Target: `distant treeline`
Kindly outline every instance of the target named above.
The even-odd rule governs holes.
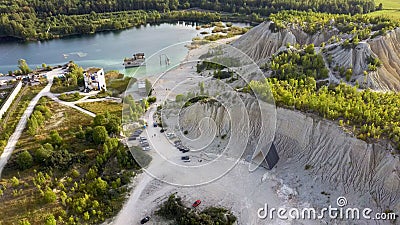
[[[8,0],[0,0],[0,37],[13,37],[25,40],[50,39],[70,35],[92,33],[107,30],[119,30],[148,23],[171,22],[182,20],[209,22],[233,18],[237,21],[261,21],[260,16],[267,16],[275,12],[288,9],[317,11],[333,13],[343,13],[347,14],[366,13],[376,10],[374,0],[340,0],[323,2],[316,0],[303,1],[275,0],[260,0],[256,1],[242,0],[222,0],[218,1],[204,0],[167,0],[163,1],[149,0],[51,0],[44,1],[36,0],[22,0],[18,1]],[[212,10],[217,12],[206,12],[200,9]],[[183,9],[196,8],[197,11]],[[218,12],[228,12],[230,15]]]
[[[77,15],[59,15],[42,18],[37,17],[31,13],[25,13],[11,14],[7,16],[3,15],[0,19],[0,37],[12,37],[24,40],[44,40],[79,34],[87,34],[110,30],[119,30],[142,25],[149,23],[154,24],[165,22],[174,22],[179,20],[209,22],[222,20],[220,13],[213,13],[193,11],[178,11],[163,13],[156,11],[151,11],[147,12],[142,10],[128,11],[110,13],[97,13],[93,12],[89,14]]]
[[[20,12],[27,13],[36,12],[38,16],[45,17],[60,14],[65,14],[69,15],[78,14],[87,14],[93,11],[98,13],[122,11],[135,10],[154,10],[162,12],[173,10],[193,8],[195,7],[203,9],[235,13],[250,14],[255,12],[261,15],[267,15],[272,12],[291,9],[300,10],[309,10],[334,13],[354,14],[375,11],[376,7],[373,0],[330,0],[326,1],[314,0],[302,0],[298,1],[288,0],[221,0],[217,1],[211,0],[115,0],[50,0],[43,1],[37,0],[21,0],[17,1],[11,0],[2,0],[0,3],[0,13],[9,13],[11,14]]]

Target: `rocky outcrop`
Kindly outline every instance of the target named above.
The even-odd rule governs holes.
[[[262,62],[273,54],[282,49],[285,49],[285,47],[288,43],[292,45],[296,43],[303,44],[301,45],[314,43],[317,47],[323,42],[328,41],[333,35],[337,34],[337,30],[319,32],[313,35],[310,35],[299,29],[295,27],[289,28],[278,32],[274,32],[271,27],[272,22],[265,22],[252,29],[247,33],[234,42],[233,45],[241,50],[258,63]]]
[[[325,59],[332,57],[331,71],[338,79],[342,79],[337,72],[332,70],[336,65],[347,69],[352,68],[353,72],[352,81],[357,80],[362,87],[385,91],[400,91],[400,27],[383,35],[366,41],[361,41],[357,46],[346,48],[342,46],[340,42],[329,45],[324,55]],[[324,42],[326,43],[331,37],[339,34],[336,29],[321,31],[312,35],[308,34],[296,27],[290,27],[274,33],[270,28],[272,22],[264,22],[251,30],[233,43],[233,45],[241,50],[254,60],[257,64],[261,65],[267,61],[271,55],[281,50],[285,50],[288,43],[292,45],[296,43],[303,45],[312,43],[319,47]],[[368,57],[378,57],[382,64],[377,71],[368,71]],[[342,39],[351,38],[351,35],[342,35]],[[365,71],[369,74],[364,76]]]
[[[355,48],[345,48],[339,45],[341,44],[336,44],[328,48],[326,56],[330,55],[332,58],[332,68],[336,66],[353,69],[353,78],[359,82],[362,86],[383,91],[399,91],[400,89],[400,28],[395,29],[384,36],[381,36],[366,42],[360,42]],[[375,57],[379,59],[382,64],[376,71],[368,71],[368,57]],[[364,76],[364,71],[369,72],[365,78]]]
[[[368,71],[368,65],[367,60],[373,53],[369,46],[366,42],[360,42],[356,47],[352,48],[345,48],[337,44],[331,46],[327,48],[328,50],[325,56],[329,55],[332,59],[332,67],[339,66],[337,67],[352,68],[353,72],[353,75],[363,75],[364,71]]]
[[[275,143],[282,160],[280,163],[284,163],[289,159],[304,166],[309,164],[311,173],[316,176],[321,177],[322,182],[327,182],[346,193],[358,193],[365,199],[359,199],[359,202],[368,202],[374,206],[385,209],[400,210],[400,166],[399,157],[392,155],[388,146],[382,143],[376,143],[370,144],[355,138],[347,134],[333,122],[310,117],[298,112],[278,108],[278,117]]]
[[[286,30],[279,32],[274,32],[269,29],[271,22],[265,22],[252,29],[233,43],[233,46],[238,48],[248,55],[249,57],[258,62],[269,57],[283,47],[288,43],[292,44],[296,43],[296,38],[290,31]]]
[[[382,62],[382,66],[378,69],[377,73],[370,74],[371,86],[372,88],[384,90],[391,90],[400,91],[400,28],[394,29],[396,30],[391,31],[384,36],[376,38],[370,41],[369,44],[372,51],[380,60]]]

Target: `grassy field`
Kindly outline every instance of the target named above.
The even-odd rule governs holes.
[[[76,92],[72,94],[64,94],[64,93],[59,96],[59,99],[63,101],[70,102],[72,102],[77,101],[85,96],[81,95],[77,92]]]
[[[92,117],[82,113],[77,110],[64,106],[51,100],[47,98],[43,98],[39,101],[46,101],[49,108],[52,113],[52,117],[47,121],[37,134],[38,135],[32,136],[24,131],[22,135],[17,144],[17,149],[14,153],[18,152],[18,150],[22,149],[26,150],[35,149],[44,141],[49,137],[50,131],[54,130],[58,131],[61,136],[68,141],[69,140],[75,138],[71,135],[71,131],[78,128],[78,125],[85,126],[89,125],[92,121]],[[83,143],[77,143],[75,140],[71,143],[75,143],[79,146],[71,146],[71,148],[79,147]],[[79,121],[79,123],[76,122]]]
[[[77,86],[69,85],[71,86],[58,85],[54,84],[54,86],[53,84],[50,91],[53,93],[62,93],[71,91],[75,91],[79,90],[79,86],[75,85]]]
[[[80,107],[96,114],[97,115],[102,114],[108,111],[110,113],[120,117],[122,113],[122,103],[118,103],[110,101],[103,101],[99,102],[89,102],[76,104]]]
[[[111,92],[113,96],[117,96],[123,93],[127,88],[132,79],[132,83],[137,81],[136,80],[135,78],[124,77],[124,75],[119,73],[118,71],[110,71],[106,73],[106,81],[107,89]]]
[[[383,4],[383,8],[386,9],[400,9],[400,1],[398,0],[375,0],[375,2],[378,6],[381,2]]]
[[[375,2],[378,6],[381,2],[383,5],[383,10],[378,11],[370,13],[369,15],[376,16],[382,16],[395,19],[398,20],[400,20],[400,1],[398,0],[375,0]]]
[[[2,153],[5,146],[9,138],[14,131],[21,117],[28,105],[31,100],[39,93],[43,86],[33,86],[31,87],[23,87],[19,94],[17,96],[12,104],[9,109],[0,121],[0,154]]]

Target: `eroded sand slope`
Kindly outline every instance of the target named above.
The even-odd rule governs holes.
[[[389,32],[385,36],[381,36],[361,42],[353,48],[345,48],[341,46],[341,42],[351,37],[344,35],[339,35],[341,41],[325,46],[328,50],[326,54],[323,54],[325,58],[331,56],[333,61],[330,69],[332,73],[335,66],[353,69],[353,83],[357,80],[360,84],[377,90],[388,91],[400,91],[400,27],[394,30]],[[307,34],[298,28],[292,27],[276,32],[270,31],[271,22],[264,22],[251,30],[233,43],[234,46],[240,49],[260,65],[264,63],[275,53],[285,49],[288,43],[293,44],[298,43],[302,45],[313,43],[316,47],[320,46],[324,41],[326,44],[331,37],[338,34],[338,30],[335,29],[322,31],[312,35]],[[371,56],[379,58],[382,64],[377,71],[368,71],[368,65],[367,58]],[[364,71],[368,72],[367,77],[364,77]]]
[[[332,193],[332,198],[343,195],[350,199],[352,206],[371,207],[375,209],[400,211],[400,165],[399,158],[391,153],[391,147],[383,143],[370,144],[346,134],[336,123],[322,119],[305,115],[296,111],[278,108],[276,115],[277,116],[275,137],[274,141],[281,159],[274,171],[278,179],[282,179],[287,184],[299,193],[299,200],[322,206],[327,203],[318,197],[322,191]],[[201,119],[195,115],[200,111],[216,122],[217,134],[227,134],[239,132],[243,130],[229,130],[232,126],[227,124],[229,120],[225,119],[227,111],[219,109],[218,106],[212,106],[208,103],[197,103],[181,113],[182,123],[185,129],[195,132]],[[248,145],[242,157],[247,158],[251,157],[258,143],[260,134],[268,134],[270,128],[266,125],[263,130],[258,129],[262,122],[258,113],[253,113],[250,117],[250,131]],[[252,108],[251,99],[244,99],[247,107]],[[246,141],[242,139],[230,141]],[[307,164],[310,169],[305,169]]]

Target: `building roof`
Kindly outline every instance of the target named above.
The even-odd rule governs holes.
[[[98,71],[102,70],[102,68],[98,68],[90,67],[92,68],[87,68],[85,71],[89,74],[97,73]]]

